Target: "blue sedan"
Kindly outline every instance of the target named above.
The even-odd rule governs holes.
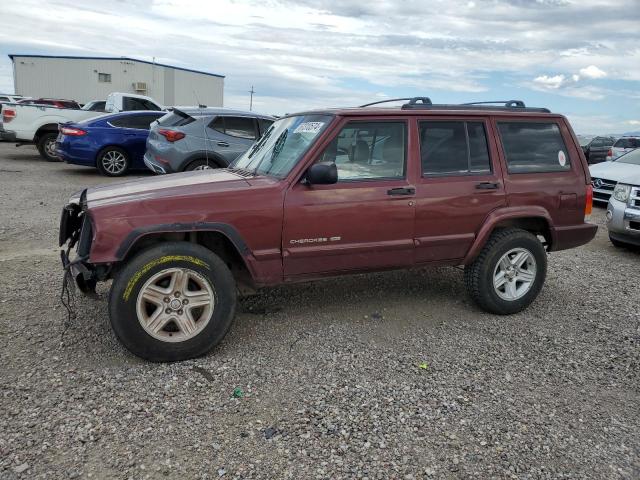
[[[59,133],[56,143],[57,153],[61,160],[71,164],[95,167],[103,175],[114,177],[125,175],[127,171],[137,169],[148,170],[143,161],[150,125],[168,112],[144,111],[131,111],[116,114],[104,115],[76,123],[67,123],[59,125]]]

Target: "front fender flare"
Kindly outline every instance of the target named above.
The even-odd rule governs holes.
[[[237,230],[232,226],[226,223],[210,222],[196,222],[194,223],[182,223],[151,225],[143,227],[139,227],[131,231],[122,242],[118,248],[115,254],[117,261],[123,260],[134,244],[139,240],[145,236],[154,233],[166,233],[207,231],[212,232],[218,232],[226,236],[244,258],[252,253]]]

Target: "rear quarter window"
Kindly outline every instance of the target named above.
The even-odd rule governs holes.
[[[557,123],[543,122],[498,122],[498,126],[509,173],[533,173],[569,171],[571,167],[568,152]]]

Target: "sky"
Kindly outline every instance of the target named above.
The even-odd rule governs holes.
[[[255,87],[254,110],[271,114],[334,106],[351,106],[396,97],[428,96],[436,103],[459,103],[473,101],[521,99],[529,106],[543,106],[568,116],[577,133],[620,133],[640,130],[640,0],[296,0],[54,0],[0,0],[0,92],[13,92],[12,67],[8,54],[126,56],[225,75],[224,107],[248,109],[250,86]]]

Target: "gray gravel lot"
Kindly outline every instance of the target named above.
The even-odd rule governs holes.
[[[450,268],[356,276],[278,288],[244,299],[231,333],[210,356],[169,366],[146,363],[130,355],[119,345],[109,327],[106,305],[108,285],[100,286],[97,298],[76,298],[80,317],[64,332],[66,313],[58,301],[62,278],[56,246],[59,211],[69,195],[85,186],[110,182],[89,169],[41,161],[33,148],[0,144],[0,269],[4,286],[0,298],[0,478],[153,478],[290,478],[295,479],[386,478],[640,478],[640,252],[615,249],[608,241],[604,224],[593,242],[579,249],[550,254],[548,281],[536,303],[525,312],[506,318],[480,312],[465,295],[461,270]],[[603,224],[603,209],[595,209],[594,221]],[[242,398],[232,398],[236,387],[243,391]]]

